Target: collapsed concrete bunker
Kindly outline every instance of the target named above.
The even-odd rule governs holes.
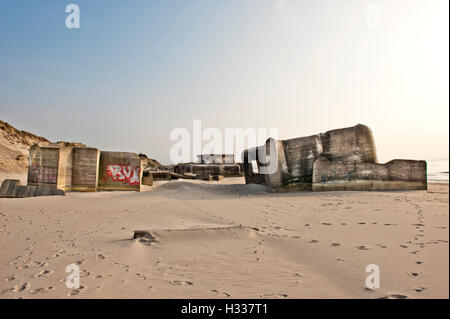
[[[44,185],[56,188],[65,191],[86,191],[84,192],[123,190],[136,191],[141,191],[142,167],[142,161],[138,154],[126,152],[111,152],[101,151],[95,148],[62,146],[56,145],[40,146],[36,144],[30,148],[30,152],[27,185],[30,186],[40,186]]]
[[[371,129],[364,125],[358,124],[357,126],[328,131],[320,134],[286,140],[276,140],[270,137],[263,146],[246,150],[243,153],[244,163],[243,164],[246,183],[266,184],[272,192],[283,192],[293,190],[310,190],[315,191],[338,190],[406,190],[427,189],[426,161],[394,160],[384,164],[378,164],[375,145]]]
[[[243,168],[241,164],[235,162],[234,154],[198,154],[199,163],[181,163],[173,167],[173,172],[183,175],[191,174],[201,178],[207,175],[214,175],[212,176],[220,175],[226,177],[234,177],[243,176]]]

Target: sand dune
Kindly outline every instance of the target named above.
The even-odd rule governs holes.
[[[148,298],[428,298],[448,298],[448,237],[448,184],[431,184],[428,191],[398,192],[269,193],[261,185],[243,185],[243,178],[229,178],[220,183],[193,180],[185,181],[157,182],[140,193],[126,192],[69,193],[64,197],[43,197],[19,199],[0,199],[0,238],[3,247],[0,253],[0,298],[89,298],[93,297]],[[365,288],[367,264],[379,264],[381,275],[381,288],[369,290]],[[68,289],[65,283],[69,263],[80,266],[80,289]],[[132,239],[134,230],[149,230],[156,240]]]

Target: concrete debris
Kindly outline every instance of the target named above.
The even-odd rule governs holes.
[[[37,187],[35,186],[27,186],[21,185],[20,180],[5,179],[2,183],[0,189],[0,198],[20,198],[42,196],[65,195],[65,192],[51,185],[42,185]]]

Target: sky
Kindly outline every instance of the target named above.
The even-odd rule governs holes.
[[[170,163],[170,150],[176,142],[170,139],[171,132],[178,127],[193,131],[193,120],[200,120],[203,129],[216,128],[222,132],[227,128],[278,128],[278,138],[285,139],[310,135],[360,123],[372,128],[380,162],[396,158],[440,160],[449,158],[449,0],[320,0],[312,1],[290,0],[132,0],[128,1],[110,0],[0,0],[0,119],[20,129],[32,132],[54,141],[76,141],[105,150],[128,151],[143,153],[164,163]],[[66,28],[66,5],[78,4],[80,11],[80,29]]]

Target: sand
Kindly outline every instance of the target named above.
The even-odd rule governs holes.
[[[328,192],[322,193],[302,192],[271,194],[261,185],[244,185],[244,178],[228,178],[221,182],[185,181],[157,182],[140,193],[130,192],[72,193],[63,196],[16,199],[0,199],[0,298],[382,298],[449,298],[449,203],[448,184],[429,184],[429,191],[387,192]],[[366,267],[371,263],[380,267],[380,289],[365,289]],[[66,267],[75,263],[80,269],[80,289],[66,288]],[[156,240],[132,239],[134,230],[149,230]]]

